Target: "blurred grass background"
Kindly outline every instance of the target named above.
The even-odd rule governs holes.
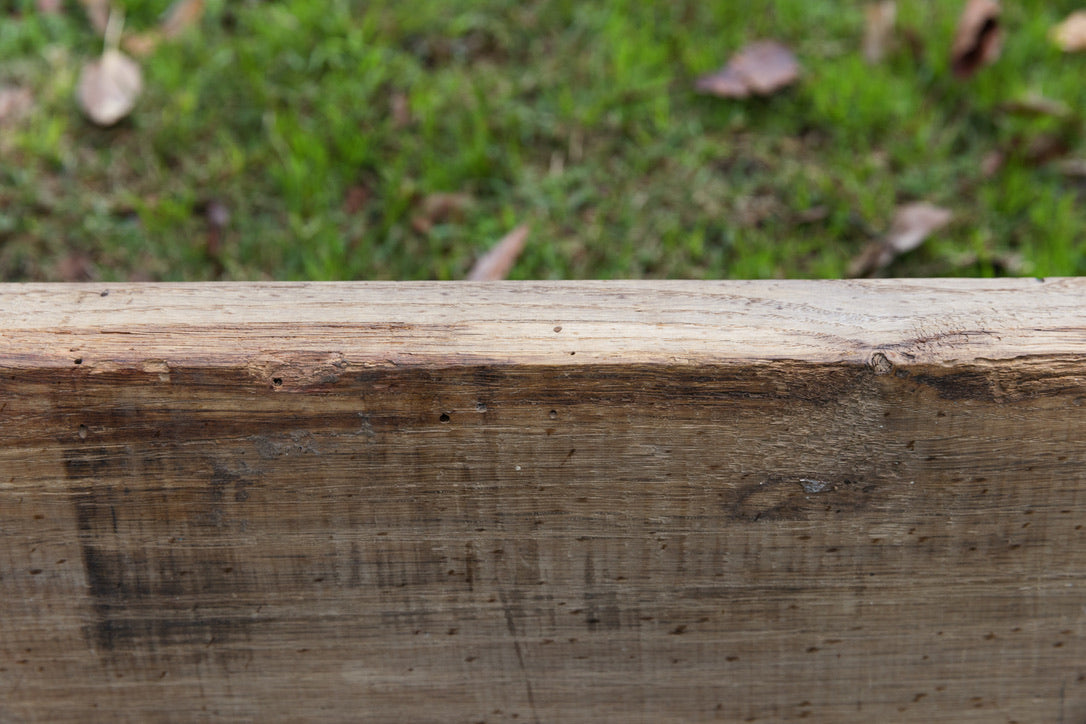
[[[886,232],[896,205],[922,199],[952,209],[954,222],[885,272],[901,276],[1086,274],[1086,145],[1082,141],[1086,57],[1057,51],[1047,34],[1077,4],[1028,0],[1005,4],[1003,57],[969,81],[957,81],[948,69],[960,2],[899,1],[897,42],[883,63],[870,66],[862,59],[863,3],[818,0],[747,3],[527,0],[415,0],[411,2],[209,0],[199,24],[143,60],[145,90],[130,118],[104,130],[84,119],[73,96],[81,65],[101,52],[101,40],[74,1],[57,14],[40,14],[32,0],[0,1],[0,86],[30,90],[33,107],[0,121],[0,277],[4,280],[461,279],[478,256],[512,227],[527,222],[532,231],[512,278],[717,277],[840,277],[863,247]],[[805,71],[800,83],[772,97],[736,101],[695,95],[693,79],[720,66],[743,44],[762,37],[783,40],[797,53]],[[170,2],[126,1],[126,33],[152,28]],[[1008,112],[1007,104],[1041,95],[1071,109],[1064,117]]]

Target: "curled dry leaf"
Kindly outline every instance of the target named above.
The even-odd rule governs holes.
[[[411,220],[412,227],[420,233],[428,233],[432,228],[434,224],[442,223],[461,216],[472,201],[471,195],[464,193],[449,193],[441,192],[428,195],[422,199],[419,211]]]
[[[1086,158],[1079,158],[1077,159],[1069,159],[1063,162],[1059,166],[1060,172],[1066,176],[1079,179],[1086,179]]]
[[[896,2],[892,0],[885,0],[880,2],[870,2],[865,7],[865,32],[863,44],[863,50],[864,56],[868,63],[875,64],[881,61],[885,56],[890,43],[896,18]]]
[[[99,60],[88,63],[83,67],[78,87],[78,99],[83,110],[92,121],[101,126],[111,126],[129,114],[142,90],[142,75],[139,65],[115,48],[108,48]]]
[[[97,276],[94,263],[84,252],[73,251],[57,261],[54,272],[59,279],[65,282],[85,282],[95,280]]]
[[[995,0],[968,0],[959,21],[951,52],[952,68],[956,77],[964,79],[972,76],[983,66],[990,64],[998,58],[1002,47],[1003,33],[999,20],[1001,12],[1000,4]]]
[[[213,199],[207,202],[205,209],[205,216],[209,227],[221,231],[227,227],[231,219],[231,214],[229,208],[221,201],[217,199]]]
[[[172,40],[181,35],[184,31],[198,22],[204,10],[204,0],[176,0],[168,10],[159,28],[126,37],[122,42],[123,48],[136,57],[144,57],[150,54],[164,41]]]
[[[495,281],[507,278],[524,246],[529,232],[528,224],[523,224],[510,232],[485,254],[477,260],[466,278],[469,281]]]
[[[776,41],[760,41],[748,45],[732,57],[724,68],[717,72],[700,77],[694,87],[700,92],[730,98],[745,98],[752,94],[768,95],[795,82],[799,78],[800,67],[796,57],[789,48]]]
[[[1072,112],[1069,106],[1061,101],[1045,97],[1035,93],[1030,93],[1019,98],[1007,102],[1001,105],[1001,109],[1012,114],[1028,116],[1048,116],[1056,118],[1064,118],[1070,116]]]
[[[93,28],[100,34],[104,34],[108,23],[110,12],[110,0],[80,0],[80,1]]]
[[[390,102],[390,113],[394,128],[398,129],[402,129],[410,125],[412,121],[412,114],[408,97],[403,91],[396,91],[391,95]]]
[[[221,268],[222,261],[221,256],[223,235],[230,222],[231,214],[229,209],[223,201],[214,198],[207,201],[203,210],[207,228],[206,251],[208,257],[213,260],[216,266]]]
[[[888,266],[895,258],[916,248],[930,235],[950,222],[953,213],[946,209],[922,202],[903,205],[897,209],[890,229],[885,238],[868,246],[853,261],[849,269],[849,275],[854,277],[868,276]]]
[[[1079,52],[1086,51],[1086,10],[1079,10],[1071,14],[1061,23],[1052,28],[1051,35],[1053,42],[1065,52]]]
[[[1069,153],[1072,147],[1073,137],[1069,138],[1067,132],[1063,130],[1050,133],[1044,133],[1034,137],[1018,149],[1021,159],[1025,162],[1032,165],[1042,165],[1062,157]]]
[[[162,35],[167,39],[173,39],[177,37],[188,28],[196,24],[202,15],[205,4],[204,0],[175,0],[167,12],[161,26]]]
[[[983,178],[991,178],[1001,170],[1006,161],[1006,156],[1002,151],[994,150],[985,154],[980,163],[980,170]]]
[[[344,213],[351,215],[357,214],[363,210],[369,201],[371,194],[370,189],[366,186],[361,184],[357,184],[349,187],[346,192],[342,207]]]
[[[148,56],[156,49],[163,39],[162,33],[156,30],[152,30],[143,33],[127,36],[120,42],[127,52],[136,57],[141,58]]]

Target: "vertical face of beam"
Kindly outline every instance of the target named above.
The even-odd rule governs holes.
[[[947,338],[876,339],[837,360],[830,354],[703,358],[694,335],[685,347],[602,361],[604,343],[571,344],[586,362],[503,352],[486,360],[468,322],[459,325],[450,347],[409,364],[380,364],[365,351],[416,344],[408,331],[387,331],[379,341],[351,328],[290,343],[238,337],[236,360],[221,346],[195,351],[212,324],[198,315],[148,336],[139,318],[96,319],[97,336],[9,326],[0,355],[0,601],[0,719],[84,722],[88,717],[166,719],[181,709],[223,718],[419,720],[431,716],[459,720],[880,720],[911,721],[1074,720],[1086,713],[1086,423],[1082,325],[1041,315],[1011,331],[962,320],[962,338],[1061,329],[1069,342],[1027,355],[988,359]],[[577,333],[574,311],[550,309],[547,328]],[[140,339],[102,346],[103,329],[140,332]],[[1003,299],[1001,319],[1029,314]],[[647,287],[640,305],[668,308]],[[786,297],[781,319],[804,306]],[[1053,298],[1083,298],[1073,284]]]

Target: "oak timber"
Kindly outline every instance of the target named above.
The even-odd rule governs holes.
[[[561,722],[812,721],[1083,722],[1086,712],[1086,279],[802,282],[610,282],[447,284],[0,285],[0,722],[173,721]]]

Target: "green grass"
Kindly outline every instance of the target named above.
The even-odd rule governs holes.
[[[516,224],[530,223],[530,242],[514,269],[513,278],[716,277],[831,277],[844,275],[850,259],[888,227],[896,204],[923,199],[954,210],[954,223],[888,269],[890,275],[1086,274],[1086,180],[1062,173],[1058,161],[1043,163],[1028,149],[1054,136],[1064,141],[1066,158],[1083,158],[1086,57],[1061,55],[1047,40],[1048,29],[1077,4],[1033,0],[1005,4],[1006,45],[1001,59],[966,83],[950,77],[948,54],[960,4],[901,0],[898,45],[883,64],[872,68],[861,59],[862,3],[814,0],[744,3],[460,0],[277,2],[211,0],[199,27],[144,61],[146,89],[131,117],[111,129],[96,129],[81,116],[73,95],[81,64],[100,50],[100,42],[73,1],[62,16],[39,16],[32,0],[0,1],[0,84],[31,88],[36,106],[25,118],[0,123],[0,279],[453,279],[463,277],[477,256]],[[732,101],[693,94],[693,79],[720,66],[741,44],[769,36],[793,46],[805,67],[801,83],[771,98]],[[1060,100],[1074,111],[1070,119],[1030,118],[1005,112],[1004,104],[1032,93]],[[429,225],[413,222],[428,194],[468,193],[472,202]],[[126,2],[129,30],[149,29],[169,2]],[[223,204],[231,215],[221,234],[210,228],[206,209]],[[995,150],[1007,156],[997,173],[985,177],[982,161]],[[396,95],[407,99],[409,123],[398,122],[391,108]]]

